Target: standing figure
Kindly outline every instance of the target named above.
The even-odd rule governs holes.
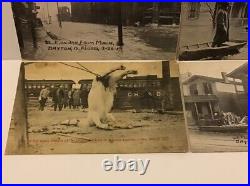
[[[68,91],[69,90],[65,89],[64,94],[63,104],[63,108],[66,109],[68,105],[69,102]]]
[[[57,109],[58,106],[59,111],[61,111],[63,107],[64,99],[64,93],[65,95],[64,90],[62,85],[60,86],[58,86],[60,87],[56,89],[53,96],[54,106],[54,111],[58,110]]]
[[[88,107],[87,99],[88,95],[88,92],[90,92],[86,89],[82,89],[81,92],[81,103],[82,109],[84,109]]]
[[[80,105],[80,90],[79,89],[75,89],[73,93],[73,109],[78,109]]]
[[[39,100],[40,105],[39,110],[43,111],[46,104],[46,102],[48,98],[50,91],[49,93],[49,89],[50,88],[46,87],[40,91]]]
[[[73,92],[74,94],[72,87],[68,92],[68,104],[70,110],[73,106]]]
[[[213,40],[212,47],[219,47],[224,43],[227,41],[229,41],[229,17],[228,13],[229,7],[229,3],[225,2],[221,3],[218,3],[217,9],[215,12],[215,34]]]

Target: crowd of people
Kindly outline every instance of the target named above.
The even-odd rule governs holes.
[[[79,109],[80,107],[83,108],[87,107],[87,100],[88,92],[75,88],[73,88],[67,89],[63,87],[65,86],[59,85],[52,89],[51,89],[48,87],[43,88],[40,92],[39,98],[39,102],[40,106],[39,105],[39,110],[43,111],[45,107],[49,97],[52,97],[52,99],[54,111],[62,111],[62,110],[67,108],[72,109]]]

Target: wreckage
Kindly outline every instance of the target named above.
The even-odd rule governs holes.
[[[202,131],[215,132],[246,132],[248,129],[248,116],[245,116],[241,117],[231,112],[222,112],[222,114],[220,115],[217,116],[219,117],[212,119],[201,119],[198,121],[199,127],[199,129]]]

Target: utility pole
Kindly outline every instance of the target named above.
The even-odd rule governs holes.
[[[153,4],[153,15],[152,22],[158,25],[159,23],[159,3],[155,2]]]
[[[47,7],[48,19],[48,24],[51,24],[51,17],[49,11],[49,6],[48,2],[46,3]]]
[[[62,28],[62,24],[61,19],[59,7],[59,3],[57,2],[58,18],[59,26],[61,28]]]
[[[36,11],[33,3],[28,3],[29,16],[30,16],[29,18],[31,30],[31,34],[33,43],[33,47],[36,48],[37,48],[37,44],[36,31],[35,29],[36,25]]]
[[[123,28],[122,21],[122,3],[117,3],[118,17],[117,17],[118,33],[118,40],[117,44],[118,46],[122,46],[124,45],[123,40],[123,30],[122,26]]]

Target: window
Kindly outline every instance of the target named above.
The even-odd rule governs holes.
[[[211,94],[213,94],[213,92],[212,88],[211,83],[205,82],[204,84],[203,82],[204,92],[206,95]]]
[[[193,84],[191,85],[190,86],[190,94],[193,95],[198,95],[198,93],[197,84]]]
[[[198,19],[200,11],[200,3],[193,2],[189,4],[189,11],[188,18],[191,19]]]
[[[159,91],[157,91],[156,94],[157,97],[160,97],[161,96],[161,92]]]

